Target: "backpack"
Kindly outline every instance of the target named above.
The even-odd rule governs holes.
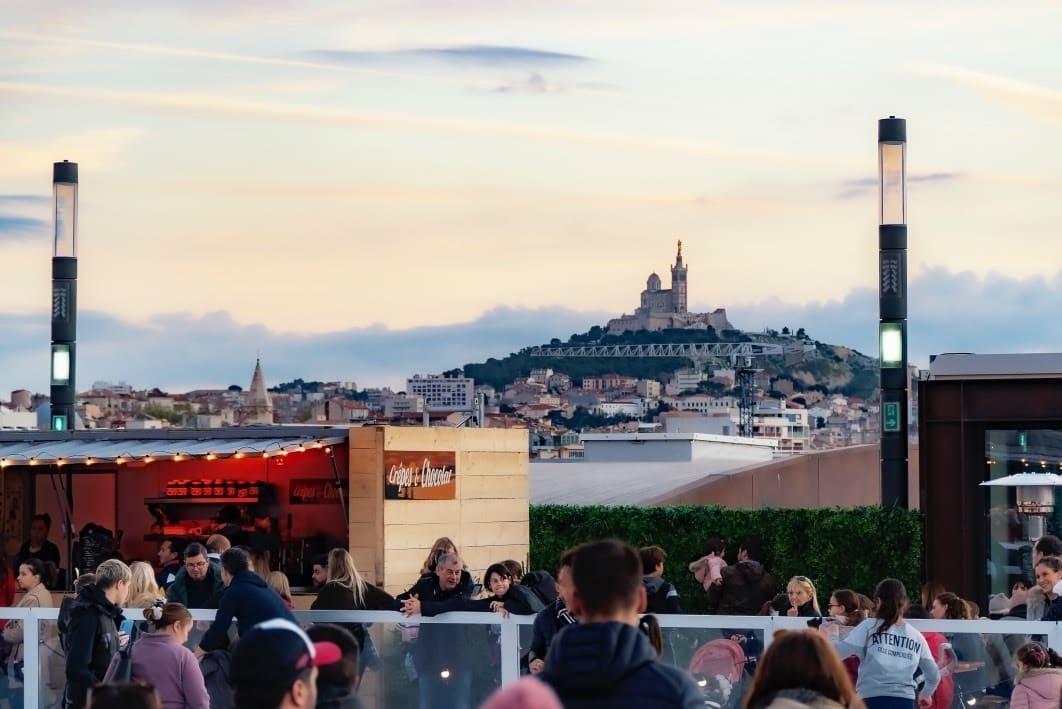
[[[521,580],[520,585],[527,587],[546,607],[554,602],[558,597],[556,589],[556,580],[548,571],[542,570],[538,570],[526,573]]]

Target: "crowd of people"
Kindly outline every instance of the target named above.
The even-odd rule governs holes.
[[[431,548],[415,582],[396,598],[363,579],[348,551],[339,547],[313,560],[314,610],[397,610],[410,619],[460,611],[535,616],[521,666],[526,677],[493,693],[482,706],[488,709],[574,707],[714,707],[718,709],[835,709],[948,709],[1007,701],[1016,709],[1060,709],[1062,660],[1046,645],[1023,635],[920,632],[907,621],[922,619],[964,620],[981,616],[977,605],[929,582],[913,604],[898,579],[882,580],[870,596],[840,588],[821,598],[811,578],[792,576],[780,594],[754,540],[739,542],[735,563],[727,564],[725,542],[714,538],[688,567],[712,607],[725,616],[776,615],[807,619],[807,630],[776,632],[767,650],[754,630],[732,629],[707,642],[661,627],[655,616],[683,612],[679,591],[664,577],[668,553],[658,545],[636,549],[619,540],[589,542],[564,552],[555,571],[529,571],[510,558],[487,566],[480,583],[449,538],[440,538]],[[356,692],[366,672],[382,665],[371,635],[362,623],[313,624],[307,631],[295,621],[289,580],[246,548],[215,534],[204,544],[167,540],[159,546],[157,565],[109,559],[75,581],[75,594],[63,600],[57,625],[42,625],[39,688],[42,706],[69,709],[84,707],[350,709],[362,706]],[[468,651],[487,632],[498,664],[497,625],[413,624],[403,628],[410,679],[416,682],[419,709],[471,708],[475,655]],[[1015,582],[1010,594],[990,598],[989,618],[1062,620],[1062,540],[1048,535],[1034,546],[1035,580]],[[47,519],[12,568],[0,568],[0,599],[10,604],[20,588],[19,608],[51,608],[55,568],[47,540]],[[0,698],[23,707],[25,635],[20,619],[0,624],[6,661]],[[189,609],[216,609],[214,621],[197,627]]]

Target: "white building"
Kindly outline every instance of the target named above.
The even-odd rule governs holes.
[[[407,379],[406,390],[409,395],[422,396],[428,411],[472,411],[475,399],[474,395],[475,385],[473,379],[466,377],[448,377],[441,375],[415,375],[411,378]]]
[[[616,416],[620,415],[635,418],[639,418],[645,414],[645,407],[642,402],[631,400],[617,401],[601,402],[595,407],[594,412],[602,416]]]
[[[36,412],[15,410],[0,405],[0,430],[27,429],[37,429],[37,416]]]
[[[394,395],[390,395],[384,398],[383,403],[383,413],[385,417],[390,418],[404,414],[413,413],[423,413],[425,409],[425,400],[423,396],[418,396],[401,393]]]
[[[776,404],[769,401],[758,403],[753,414],[753,430],[755,438],[777,441],[779,451],[803,451],[809,448],[811,433],[807,410],[786,407],[785,401],[782,400]]]

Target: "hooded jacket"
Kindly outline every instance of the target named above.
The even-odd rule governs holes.
[[[528,587],[513,583],[503,597],[491,596],[487,598],[471,601],[469,605],[469,610],[481,612],[491,612],[490,603],[502,600],[505,610],[512,614],[519,615],[535,615],[545,607],[540,598]]]
[[[660,576],[647,576],[642,578],[647,594],[647,604],[646,613],[661,614],[677,614],[682,612],[679,601],[679,594],[673,585],[667,582]]]
[[[68,615],[60,618],[59,631],[64,637],[67,654],[66,669],[67,684],[65,706],[79,708],[85,705],[88,689],[102,680],[109,666],[112,657],[119,647],[118,628],[124,618],[121,609],[108,600],[103,590],[93,583],[82,589],[77,596],[67,605]]]
[[[550,646],[555,635],[563,628],[578,622],[567,609],[562,599],[559,597],[542,611],[536,615],[533,625],[531,645],[528,654],[528,663],[537,660],[545,660]]]
[[[1021,675],[1016,683],[1011,696],[1010,705],[1012,709],[1055,709],[1059,704],[1059,698],[1062,691],[1062,669],[1056,668],[1043,668],[1030,670]]]
[[[229,628],[233,618],[237,621],[240,632],[245,632],[258,623],[275,618],[283,618],[293,622],[297,622],[278,594],[270,588],[262,578],[248,570],[242,570],[235,575],[222,597],[215,619],[200,642],[200,647],[207,652],[225,647]]]
[[[638,628],[619,622],[571,625],[565,628],[553,639],[540,679],[552,687],[566,709],[598,708],[603,709],[704,709],[704,697],[690,676],[678,668],[659,662],[649,641]]]
[[[714,585],[709,588],[708,598],[709,606],[715,608],[719,614],[730,615],[757,615],[764,604],[771,600],[774,596],[776,586],[773,578],[759,561],[746,560],[722,569],[722,585]]]

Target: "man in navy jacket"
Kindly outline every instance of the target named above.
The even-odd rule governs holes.
[[[223,581],[227,587],[222,597],[215,619],[201,641],[196,652],[199,657],[210,651],[227,647],[227,636],[229,627],[233,619],[237,621],[239,629],[244,632],[261,622],[275,618],[283,618],[294,623],[295,619],[278,594],[267,586],[265,581],[250,570],[250,558],[243,549],[235,547],[223,552],[221,560]]]
[[[659,661],[648,639],[639,628],[639,615],[646,609],[646,591],[642,581],[642,564],[635,549],[617,539],[584,544],[577,548],[572,563],[573,592],[570,609],[581,622],[563,628],[554,638],[539,678],[554,689],[566,709],[664,709],[704,709],[704,697],[694,681],[685,671]]]

